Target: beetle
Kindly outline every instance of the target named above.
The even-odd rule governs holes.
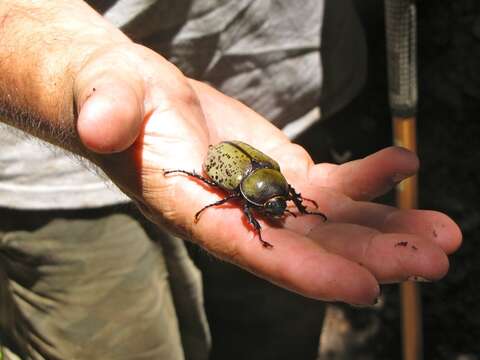
[[[274,247],[269,243],[263,240],[261,234],[261,226],[253,214],[252,209],[264,214],[268,217],[278,218],[287,213],[297,216],[287,209],[287,201],[292,201],[301,214],[319,215],[325,222],[327,218],[322,212],[310,212],[302,202],[309,201],[316,207],[318,207],[315,201],[302,197],[287,181],[281,172],[278,163],[273,159],[252,146],[240,141],[224,141],[214,146],[210,145],[206,158],[203,164],[203,169],[208,178],[193,171],[179,170],[164,170],[164,174],[183,173],[200,180],[209,185],[222,189],[228,193],[226,197],[202,208],[195,214],[194,221],[198,222],[200,214],[208,208],[221,205],[235,199],[241,200],[243,204],[243,211],[248,221],[255,229],[263,246],[267,248]]]

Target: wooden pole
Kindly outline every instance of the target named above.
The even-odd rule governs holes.
[[[414,282],[408,281],[401,284],[400,291],[401,290],[403,355],[404,360],[421,360],[423,357],[423,346],[421,304],[420,292],[419,285]],[[396,145],[401,146],[410,150],[416,152],[416,121],[415,117],[393,117],[393,123],[394,141]],[[417,189],[417,177],[415,176],[402,181],[396,188],[397,207],[404,209],[408,209],[417,208],[417,200],[418,196]]]
[[[416,148],[416,115],[418,93],[417,78],[417,29],[416,0],[385,0],[385,15],[387,50],[387,59],[390,105],[392,116],[394,143],[415,152]],[[422,360],[423,356],[422,316],[421,311],[420,290],[418,284],[411,282],[405,282],[400,285],[401,299],[403,353],[403,360]],[[415,176],[400,183],[397,187],[397,204],[399,208],[408,209],[417,208],[417,180]]]

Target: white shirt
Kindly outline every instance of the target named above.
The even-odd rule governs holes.
[[[320,53],[324,0],[196,0],[190,1],[168,0],[91,0],[92,5],[102,6],[105,18],[120,28],[135,41],[143,44],[157,51],[174,63],[189,76],[209,83],[224,93],[240,100],[280,127],[291,124],[292,134],[297,134],[319,117],[318,106],[323,73]],[[59,209],[97,207],[129,201],[115,186],[100,176],[101,172],[89,170],[81,161],[59,149],[23,135],[15,135],[4,125],[0,124],[0,206],[24,209]],[[291,123],[300,118],[296,125]]]

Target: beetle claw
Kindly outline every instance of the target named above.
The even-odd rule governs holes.
[[[321,217],[322,217],[324,222],[327,221],[327,216],[324,214],[320,212],[311,212],[306,210],[305,214],[317,215]]]
[[[270,243],[264,240],[263,239],[261,235],[261,230],[259,229],[257,229],[257,234],[258,232],[259,239],[262,244],[263,247],[266,248],[273,248],[273,245]]]
[[[262,245],[264,248],[268,248],[269,249],[273,248],[273,245],[265,241],[261,240],[262,241]]]

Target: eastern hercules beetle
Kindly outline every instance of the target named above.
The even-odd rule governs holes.
[[[243,211],[249,222],[255,229],[263,246],[272,247],[270,243],[263,240],[261,234],[261,227],[251,211],[253,209],[271,217],[280,217],[286,212],[296,216],[286,208],[286,202],[291,200],[302,214],[311,214],[320,216],[325,220],[327,219],[325,215],[319,212],[311,212],[302,204],[303,200],[309,201],[317,207],[316,202],[302,197],[286,180],[280,171],[278,163],[267,155],[247,144],[239,141],[224,141],[214,146],[210,145],[203,168],[208,178],[202,176],[194,172],[183,170],[165,170],[163,174],[183,173],[196,178],[209,185],[220,188],[229,193],[226,197],[199,210],[195,215],[195,222],[197,222],[201,213],[207,208],[220,205],[234,199],[243,200]]]

